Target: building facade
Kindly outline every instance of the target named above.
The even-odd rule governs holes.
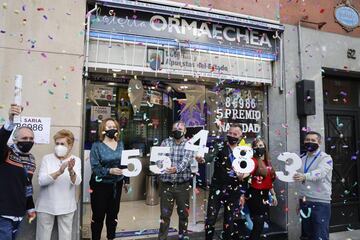
[[[4,122],[8,105],[12,102],[15,74],[24,75],[23,92],[24,116],[51,117],[50,137],[59,129],[68,128],[76,134],[76,142],[73,152],[83,158],[83,184],[79,196],[79,208],[74,223],[74,239],[89,238],[91,216],[88,180],[90,176],[89,149],[96,139],[99,120],[115,116],[122,128],[123,140],[127,149],[140,149],[139,157],[144,169],[138,176],[131,179],[132,194],[123,194],[118,228],[120,237],[145,235],[146,231],[158,228],[160,214],[156,197],[148,194],[153,179],[148,170],[151,147],[159,145],[169,134],[172,123],[178,120],[185,121],[190,136],[202,129],[209,130],[209,140],[224,137],[224,133],[231,123],[241,123],[247,143],[259,136],[265,138],[268,143],[274,168],[284,172],[284,163],[276,159],[279,154],[285,152],[300,152],[302,135],[308,129],[319,131],[324,136],[323,147],[334,159],[332,231],[356,228],[360,222],[358,187],[360,172],[358,160],[360,103],[359,71],[360,31],[358,27],[349,32],[335,20],[334,8],[340,1],[330,5],[321,0],[316,3],[300,1],[251,1],[244,3],[233,1],[146,1],[110,0],[86,1],[67,0],[51,4],[47,1],[36,1],[26,4],[21,1],[1,2],[2,23],[0,27],[1,74],[0,85],[0,125]],[[296,184],[276,181],[275,188],[278,194],[279,206],[271,209],[270,235],[287,235],[289,239],[299,239],[300,223],[296,210],[298,200]],[[190,225],[194,226],[203,223],[212,165],[194,167],[198,173],[191,206],[197,210],[191,213]],[[302,80],[314,80],[315,115],[299,116],[297,110],[296,83]],[[51,139],[49,144],[39,144],[33,149],[39,165],[43,155],[53,151]],[[35,234],[35,225],[24,222],[19,239],[27,239]],[[34,180],[35,198],[39,188],[36,175]],[[358,10],[359,3],[346,2]],[[171,226],[176,228],[175,218]]]

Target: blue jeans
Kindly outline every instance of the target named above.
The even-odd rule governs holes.
[[[16,236],[17,231],[21,221],[12,221],[11,219],[5,218],[4,218],[0,216],[0,240],[14,240]]]
[[[306,240],[329,240],[329,227],[331,212],[331,207],[330,203],[311,202],[305,201],[307,202],[300,202],[301,215],[302,231],[301,239]]]

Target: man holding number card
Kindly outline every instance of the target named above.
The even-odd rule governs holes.
[[[210,189],[210,193],[209,195],[205,228],[206,234],[206,240],[212,240],[215,232],[214,224],[215,225],[219,210],[222,204],[224,205],[223,239],[231,240],[232,239],[238,239],[238,232],[234,227],[234,212],[239,206],[239,198],[241,204],[244,205],[244,194],[247,189],[247,182],[243,180],[245,174],[238,174],[233,170],[232,163],[235,158],[232,151],[237,147],[242,137],[242,131],[240,126],[234,123],[227,132],[227,140],[225,143],[215,144],[211,152],[205,156],[205,159],[196,158],[199,163],[215,161],[214,172]]]
[[[302,183],[300,187],[300,211],[302,227],[302,235],[301,239],[312,240],[316,240],[320,239],[325,240],[329,240],[329,225],[331,213],[331,197],[332,187],[331,182],[332,176],[333,162],[331,156],[320,150],[321,138],[321,134],[311,131],[306,134],[304,142],[307,153],[302,156],[302,166],[299,172],[295,174],[293,178],[294,180]]]
[[[160,195],[161,200],[160,203],[161,212],[160,227],[158,239],[162,240],[167,239],[171,216],[173,211],[174,203],[176,202],[179,219],[179,239],[188,239],[187,233],[189,210],[190,187],[191,173],[191,167],[190,169],[191,162],[194,158],[193,151],[185,149],[186,140],[185,137],[186,130],[184,122],[177,122],[173,124],[172,131],[172,137],[165,139],[160,146],[166,147],[170,147],[170,152],[169,157],[171,161],[171,167],[167,168],[164,173],[160,175],[161,186]]]
[[[14,120],[14,116],[19,116],[22,110],[22,107],[12,104],[9,111],[9,119],[0,130],[0,209],[0,240],[10,240],[15,239],[18,228],[21,221],[26,213],[30,223],[36,216],[34,207],[33,196],[32,178],[36,167],[34,157],[30,152],[31,149],[34,143],[34,133],[29,127],[17,127],[13,134],[13,140],[14,144],[8,146],[7,143],[15,127]]]

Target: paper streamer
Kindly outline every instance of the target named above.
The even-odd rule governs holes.
[[[21,75],[15,75],[15,80],[14,97],[14,102],[17,106],[21,106],[22,104],[22,88],[23,76]],[[20,116],[15,116],[14,119],[14,123],[20,123]]]

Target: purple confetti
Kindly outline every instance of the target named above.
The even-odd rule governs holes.
[[[53,37],[49,35],[48,34],[48,38],[51,40],[53,40]]]
[[[354,154],[351,158],[351,160],[357,160],[357,156],[355,155]]]
[[[43,15],[43,18],[46,20],[49,18],[45,15]]]
[[[340,95],[345,96],[347,96],[347,93],[343,91],[342,92],[341,90]]]
[[[6,31],[4,30],[0,30],[1,33],[6,33]]]
[[[22,11],[26,11],[26,5],[23,5],[22,7]]]
[[[47,55],[45,53],[41,53],[41,56],[45,58],[47,58]]]
[[[331,165],[332,164],[332,160],[328,160],[330,161],[327,161],[327,164]]]

